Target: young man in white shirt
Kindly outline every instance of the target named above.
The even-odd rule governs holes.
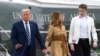
[[[72,53],[73,51],[72,56],[90,56],[90,47],[91,41],[93,38],[93,47],[97,48],[95,47],[97,47],[97,42],[98,40],[95,26],[94,21],[95,20],[91,17],[87,15],[87,5],[86,4],[83,4],[79,5],[79,16],[74,17],[71,22],[69,36],[69,42]],[[92,39],[91,36],[91,32],[92,34]]]

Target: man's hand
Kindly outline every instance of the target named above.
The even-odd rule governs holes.
[[[68,56],[72,56],[71,55],[68,51]]]
[[[47,56],[51,56],[48,54],[44,55]]]
[[[74,45],[72,44],[70,44],[70,47],[72,51],[75,51]]]
[[[44,49],[43,48],[42,53],[46,55],[48,51],[46,50],[48,49]]]
[[[15,48],[17,49],[22,47],[22,45],[20,44],[16,44]]]
[[[93,46],[95,48],[98,46],[96,41],[95,43],[94,41]]]

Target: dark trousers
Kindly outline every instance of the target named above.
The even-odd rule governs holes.
[[[27,46],[27,47],[25,51],[24,56],[33,56],[32,53],[31,49],[31,45]]]
[[[76,51],[71,51],[72,56],[90,56],[90,48],[89,39],[79,39],[79,40],[78,44],[74,44],[75,50]]]

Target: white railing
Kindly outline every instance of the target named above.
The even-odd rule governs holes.
[[[11,56],[8,52],[8,51],[4,46],[3,44],[0,44],[1,48],[3,48],[6,52],[6,54],[3,54],[3,52],[0,52],[0,55],[5,56],[6,55],[7,56]]]
[[[6,54],[4,55],[1,51],[0,54],[0,55],[5,56],[5,55],[7,56],[11,56],[8,52],[7,48],[5,48],[3,44],[0,44],[0,45],[6,52]],[[3,31],[7,36],[8,37],[10,38],[10,35],[7,33],[9,32],[7,32],[1,27],[0,26],[1,31],[0,29],[0,34],[2,29],[2,33]]]
[[[6,32],[6,30],[1,27],[0,28],[1,29],[0,32],[4,32],[10,39],[10,35]]]
[[[6,56],[1,52],[0,52],[0,56]]]

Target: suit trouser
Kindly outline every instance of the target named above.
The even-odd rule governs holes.
[[[90,56],[90,48],[89,39],[79,39],[79,40],[78,44],[74,44],[75,50],[76,51],[71,51],[72,56]]]
[[[30,45],[28,46],[27,47],[25,51],[24,56],[35,56],[30,54],[33,52],[31,50],[31,46]]]

